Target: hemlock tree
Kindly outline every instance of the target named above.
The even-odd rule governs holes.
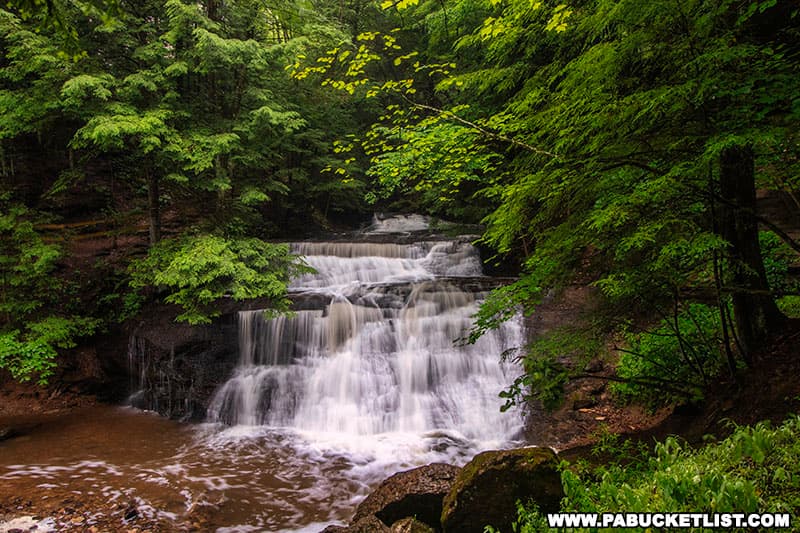
[[[598,277],[597,284],[618,311],[655,309],[673,324],[679,347],[686,349],[676,317],[696,293],[716,292],[723,331],[730,322],[726,301],[732,297],[734,329],[723,335],[731,373],[737,368],[730,345],[735,343],[748,364],[753,350],[780,326],[782,318],[769,292],[758,243],[757,222],[755,207],[755,183],[770,184],[772,174],[790,173],[797,156],[796,129],[800,116],[798,103],[797,8],[771,1],[738,3],[712,1],[635,3],[600,1],[577,5],[562,32],[532,32],[526,41],[533,64],[519,64],[519,27],[500,31],[488,40],[480,31],[461,43],[499,61],[499,67],[525,70],[518,85],[505,88],[477,80],[474,73],[464,75],[464,85],[480,94],[491,90],[509,97],[493,118],[497,128],[556,155],[515,152],[515,179],[502,188],[502,204],[488,219],[487,239],[503,252],[520,240],[529,251],[526,286],[549,287],[565,283],[589,260]],[[691,364],[691,354],[679,364]]]
[[[97,151],[93,157],[114,153],[125,155],[129,167],[141,169],[139,179],[147,185],[151,244],[160,240],[161,204],[170,197],[203,197],[216,227],[237,215],[238,209],[269,201],[271,194],[285,193],[287,187],[268,173],[281,161],[280,149],[288,136],[305,124],[298,113],[286,109],[287,102],[274,95],[275,78],[283,75],[279,51],[265,41],[270,37],[262,29],[267,17],[258,3],[244,1],[225,5],[186,4],[173,0],[165,4],[166,17],[158,16],[159,3],[152,3],[142,16],[126,15],[115,29],[103,33],[103,44],[114,62],[109,70],[108,57],[86,58],[85,73],[65,82],[62,93],[65,107],[86,121],[73,140],[73,147]],[[220,25],[212,16],[225,18],[227,25]]]
[[[797,131],[800,114],[797,37],[800,24],[797,7],[785,2],[708,0],[639,2],[600,0],[563,5],[547,2],[465,0],[439,9],[432,4],[401,3],[407,17],[423,16],[435,45],[424,60],[415,64],[417,50],[396,52],[395,64],[414,63],[410,76],[377,84],[367,70],[351,68],[359,60],[328,54],[322,64],[299,72],[332,72],[325,64],[347,64],[330,86],[347,89],[362,85],[396,100],[386,125],[380,125],[367,144],[376,147],[371,169],[391,190],[429,189],[429,198],[454,198],[452,165],[449,179],[408,170],[439,157],[458,135],[437,144],[434,123],[448,122],[452,131],[467,130],[475,162],[485,154],[490,158],[472,178],[479,195],[495,203],[484,239],[501,253],[523,254],[526,273],[518,283],[497,292],[480,312],[474,335],[510,316],[517,305],[533,308],[544,290],[572,283],[578,271],[593,277],[623,330],[632,318],[654,313],[670,327],[678,354],[668,361],[666,377],[651,373],[642,381],[657,386],[681,385],[686,376],[678,367],[690,367],[700,386],[718,366],[700,361],[687,342],[685,322],[695,320],[687,305],[699,296],[716,303],[723,355],[731,372],[736,374],[736,352],[749,365],[752,351],[783,322],[766,283],[756,229],[759,222],[786,238],[779,228],[755,214],[755,187],[791,182],[798,166]],[[546,375],[547,364],[558,365],[551,349],[545,368],[534,353],[528,358],[529,374]],[[444,16],[458,17],[472,26],[449,38]],[[426,74],[439,67],[434,93],[423,97],[418,88],[431,85]],[[363,63],[384,57],[371,58],[360,49]]]
[[[37,373],[43,378],[53,369],[54,348],[70,346],[77,334],[90,333],[96,324],[77,316],[51,317],[47,307],[58,299],[58,290],[45,299],[36,288],[51,275],[61,251],[38,240],[29,210],[20,203],[40,204],[48,191],[80,191],[88,174],[95,184],[105,180],[112,192],[121,185],[133,200],[132,219],[144,204],[152,252],[131,268],[133,288],[153,287],[184,307],[183,321],[202,322],[215,314],[213,303],[220,298],[269,297],[277,310],[286,310],[285,291],[290,276],[305,269],[284,247],[249,237],[268,234],[263,228],[271,203],[295,184],[285,166],[293,164],[311,174],[323,164],[289,159],[307,152],[329,118],[336,117],[335,106],[328,106],[312,131],[293,103],[295,89],[285,70],[286,54],[301,47],[303,34],[338,35],[338,30],[319,17],[305,17],[302,5],[268,6],[256,1],[186,3],[173,1],[121,2],[119,15],[106,19],[63,2],[74,35],[64,35],[61,29],[0,9],[0,44],[5,55],[0,70],[0,158],[5,185],[14,188],[15,207],[2,225],[12,236],[3,238],[3,283],[2,364],[22,380]],[[47,171],[33,174],[27,149],[53,146],[55,170],[61,160],[72,167],[58,178]],[[164,210],[182,215],[180,236],[163,238],[162,221]],[[73,38],[85,53],[66,53]],[[135,265],[148,264],[146,273]]]
[[[0,369],[8,370],[15,379],[22,381],[35,379],[40,383],[45,383],[56,367],[55,357],[59,348],[73,348],[76,344],[75,339],[80,336],[92,334],[99,325],[99,321],[70,310],[60,302],[66,291],[65,282],[54,274],[61,252],[58,246],[44,242],[33,226],[37,216],[22,205],[10,201],[9,195],[4,192],[0,196],[0,287]]]

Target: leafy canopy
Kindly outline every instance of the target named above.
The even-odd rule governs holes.
[[[256,238],[228,239],[213,235],[198,235],[164,240],[150,248],[147,257],[133,262],[130,268],[132,288],[139,289],[153,287],[168,293],[164,300],[168,303],[178,304],[183,310],[176,320],[197,324],[208,323],[221,312],[213,306],[220,298],[229,297],[238,301],[257,298],[269,298],[271,312],[282,312],[288,310],[290,303],[286,294],[290,278],[311,271],[299,258],[290,254],[288,245],[268,243]]]

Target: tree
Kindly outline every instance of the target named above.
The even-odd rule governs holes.
[[[534,64],[499,112],[495,124],[533,146],[545,146],[555,157],[519,152],[515,157],[518,178],[504,188],[501,205],[489,218],[488,240],[505,251],[519,238],[530,252],[526,265],[537,286],[563,285],[591,256],[599,287],[622,317],[655,308],[662,317],[674,315],[697,295],[719,290],[721,323],[728,322],[725,300],[732,294],[734,322],[742,357],[749,362],[750,352],[781,324],[768,287],[758,246],[755,209],[755,182],[769,182],[767,173],[785,173],[786,168],[760,166],[761,176],[756,176],[749,144],[757,148],[760,161],[776,160],[792,138],[798,121],[796,59],[791,37],[798,29],[790,7],[772,2],[750,2],[743,5],[711,1],[683,3],[651,2],[643,9],[640,3],[597,1],[576,8],[564,33],[532,35],[537,55],[551,58],[545,65]],[[499,54],[508,46],[501,35],[483,45],[488,53]],[[493,90],[466,76],[464,82],[480,92]],[[499,66],[509,68],[517,56],[507,52]]]
[[[724,342],[731,372],[736,372],[735,348],[747,362],[750,351],[778,328],[781,321],[763,277],[753,205],[756,184],[786,183],[797,158],[798,91],[797,56],[798,13],[795,7],[771,0],[736,3],[720,0],[634,2],[597,0],[566,6],[550,3],[462,1],[447,9],[469,23],[457,38],[448,39],[443,17],[429,25],[438,48],[419,63],[412,53],[396,52],[397,64],[414,63],[413,74],[376,84],[366,69],[350,69],[330,84],[348,90],[359,85],[393,95],[398,109],[391,111],[394,127],[379,126],[372,171],[392,187],[427,188],[452,200],[452,176],[439,180],[437,175],[404,171],[425,160],[414,147],[433,145],[435,120],[470,130],[473,158],[492,153],[495,163],[473,178],[478,185],[475,195],[494,201],[484,240],[503,254],[522,254],[526,271],[522,281],[492,296],[478,317],[476,334],[509,316],[514,306],[533,307],[544,290],[571,284],[578,272],[593,277],[615,319],[611,326],[623,326],[638,315],[652,314],[671,323],[680,347],[686,347],[678,318],[698,296],[717,294],[721,327],[735,326]],[[439,70],[432,95],[420,96],[426,75],[443,60],[448,68]],[[744,146],[754,148],[754,172],[731,170],[751,168]],[[429,17],[430,4],[414,9]],[[306,72],[331,71],[323,67],[310,67]],[[412,141],[398,145],[400,134]],[[476,14],[472,19],[462,15],[469,9]],[[733,299],[733,321],[727,309]]]
[[[62,216],[105,219],[119,209],[134,229],[139,219],[147,219],[150,250],[145,258],[134,261],[128,274],[134,290],[153,295],[169,294],[168,300],[184,307],[180,319],[199,324],[215,316],[218,299],[268,298],[277,312],[287,310],[286,289],[290,276],[306,270],[284,247],[256,239],[270,234],[280,217],[278,199],[292,189],[306,208],[323,195],[342,194],[344,204],[353,200],[355,187],[308,182],[323,169],[327,137],[347,126],[350,115],[336,104],[311,112],[315,125],[309,128],[297,105],[309,101],[308,95],[299,96],[285,69],[288,54],[308,46],[307,36],[320,37],[318,47],[342,33],[322,17],[309,17],[300,4],[266,6],[256,1],[186,3],[176,0],[142,2],[123,2],[114,17],[99,17],[90,4],[14,2],[16,14],[0,9],[0,111],[0,168],[9,191],[2,204],[11,206],[1,225],[3,282],[0,364],[21,380],[52,373],[57,348],[71,347],[78,336],[91,333],[100,322],[70,311],[54,312],[49,309],[74,298],[74,274],[56,273],[64,251],[39,238],[33,206],[51,209],[51,218]],[[98,206],[84,198],[66,208],[56,201],[65,194],[90,196],[95,188],[107,193]],[[121,297],[112,280],[99,280],[109,294],[98,295],[98,302]],[[42,20],[55,9],[69,16],[59,28]],[[109,261],[108,268],[122,270],[126,256]],[[180,221],[163,231],[162,218]],[[308,194],[304,189],[316,187],[325,193]],[[66,53],[73,45],[83,53]]]
[[[720,194],[722,202],[719,227],[723,238],[730,244],[732,303],[736,326],[744,356],[748,359],[758,346],[766,340],[772,332],[776,331],[785,317],[779,311],[771,294],[759,243],[755,187],[754,154],[749,146],[733,145],[724,149],[720,155]]]
[[[218,236],[208,235],[197,235],[178,239],[168,239],[152,247],[146,257],[131,264],[131,286],[135,289],[153,288],[169,291],[164,301],[182,306],[184,312],[177,316],[177,320],[195,324],[208,323],[221,313],[215,306],[221,298],[228,296],[238,301],[259,298],[271,299],[270,312],[277,313],[288,311],[290,303],[286,296],[288,285],[292,277],[312,271],[303,262],[289,253],[288,245],[275,245],[254,238],[229,240]]]
[[[96,319],[83,316],[60,303],[66,289],[62,281],[54,275],[61,252],[57,246],[45,242],[34,228],[35,215],[22,205],[11,202],[9,194],[4,192],[0,197],[0,303],[0,369],[7,369],[16,380],[25,381],[35,378],[42,384],[53,374],[58,348],[70,348],[75,346],[77,337],[92,334],[100,322]]]

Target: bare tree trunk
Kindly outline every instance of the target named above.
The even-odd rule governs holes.
[[[161,219],[159,199],[160,200],[159,179],[151,170],[147,169],[146,171],[148,195],[149,238],[151,246],[159,242],[161,238]]]
[[[757,220],[755,210],[756,201],[754,171],[754,156],[751,147],[738,145],[723,149],[720,159],[720,193],[725,202],[721,207],[720,233],[730,244],[734,320],[746,361],[750,359],[753,352],[769,335],[777,329],[785,318],[778,309],[770,292],[759,243]]]

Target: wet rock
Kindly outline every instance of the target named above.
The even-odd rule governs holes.
[[[5,426],[0,428],[0,442],[6,440],[20,436],[20,431],[13,427]]]
[[[439,528],[439,520],[442,513],[442,504],[444,496],[448,494],[460,470],[457,466],[436,463],[395,474],[382,482],[358,507],[353,519],[353,523],[373,514],[386,526],[408,517],[414,517],[418,520],[435,528]]]
[[[138,509],[134,506],[129,506],[125,511],[123,516],[126,521],[130,521],[134,520],[139,517],[139,513]]]
[[[130,396],[127,401],[135,407],[155,411],[170,418],[188,420],[204,420],[210,398],[219,386],[232,371],[238,358],[238,343],[236,319],[237,308],[231,306],[211,324],[200,326],[192,326],[174,321],[175,310],[165,306],[155,306],[142,314],[143,320],[130,328],[127,346],[99,346],[104,353],[116,354],[118,371],[128,375],[123,378],[127,383]],[[117,335],[124,339],[124,332]]]
[[[383,522],[373,515],[368,515],[357,521],[355,521],[348,526],[342,526],[332,525],[325,528],[321,533],[390,533],[391,531]]]
[[[333,525],[329,525],[319,533],[346,533],[348,530],[347,526]]]
[[[516,501],[533,500],[543,512],[554,512],[558,510],[560,500],[563,496],[560,474],[557,470],[558,459],[554,451],[548,448],[522,448],[518,449],[485,452],[478,455],[462,469],[444,501],[441,522],[446,533],[482,533],[486,525],[491,525],[503,531],[511,531],[511,524],[516,518]]]
[[[428,525],[412,517],[408,517],[398,521],[392,524],[390,531],[393,533],[436,533],[436,530]]]
[[[356,522],[347,528],[347,533],[389,533],[390,529],[380,520],[374,516],[368,516]]]

